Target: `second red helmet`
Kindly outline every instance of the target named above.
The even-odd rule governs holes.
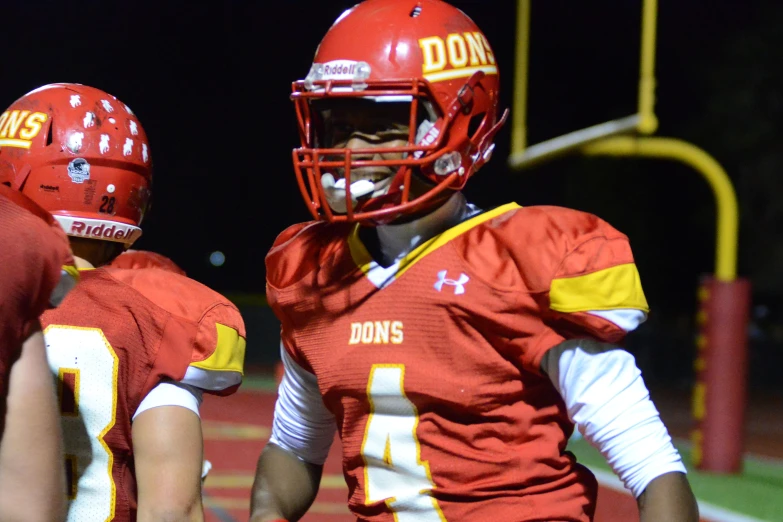
[[[30,92],[16,101],[0,115],[0,181],[20,191],[52,214],[68,235],[120,242],[129,247],[141,234],[140,224],[148,207],[152,177],[152,163],[147,136],[138,119],[129,107],[112,95],[95,88],[78,84],[57,83],[43,86]]]

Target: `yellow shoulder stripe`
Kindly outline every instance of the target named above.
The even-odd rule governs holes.
[[[74,266],[68,265],[62,265],[61,268],[60,277],[56,285],[52,290],[51,294],[49,297],[49,304],[54,307],[60,306],[60,305],[67,295],[78,283],[80,279],[80,275],[78,271]]]
[[[413,266],[415,262],[439,248],[458,236],[485,222],[495,218],[509,211],[521,208],[517,203],[508,203],[492,210],[486,211],[451,228],[421,244],[401,259],[399,263],[399,268],[396,274],[398,278],[406,271]],[[355,263],[366,274],[370,271],[372,262],[371,256],[359,238],[359,231],[360,225],[357,224],[348,238],[350,252]]]
[[[233,328],[217,323],[217,341],[215,349],[212,355],[203,361],[191,363],[191,366],[211,371],[231,371],[243,374],[243,369],[246,346],[246,340]]]
[[[567,313],[620,309],[636,309],[648,312],[649,307],[643,292],[637,267],[632,263],[612,267],[588,274],[574,277],[555,279],[551,282],[550,293],[550,308],[555,311]]]
[[[80,277],[79,270],[75,266],[71,265],[61,265],[61,269],[66,273],[71,276],[74,280],[78,281]]]

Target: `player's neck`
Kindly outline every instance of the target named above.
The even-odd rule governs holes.
[[[95,267],[94,265],[87,260],[81,257],[75,256],[74,254],[74,265],[75,265],[77,269],[94,269]]]
[[[376,227],[380,251],[386,261],[394,261],[405,255],[422,243],[462,221],[471,210],[462,193],[457,192],[453,195],[442,205],[430,213],[415,220],[399,224],[390,224]]]

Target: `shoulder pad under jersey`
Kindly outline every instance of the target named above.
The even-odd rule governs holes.
[[[130,270],[118,268],[108,268],[108,272],[115,278],[127,284],[168,312],[196,324],[198,328],[189,365],[183,382],[217,394],[226,394],[234,392],[242,379],[246,344],[246,334],[244,322],[237,307],[221,294],[188,277],[157,268],[147,268]]]
[[[563,336],[587,335],[615,343],[645,318],[649,309],[643,290],[628,238],[605,221],[592,214],[566,208],[550,206],[512,207],[466,233],[468,240],[463,242],[463,255],[470,265],[483,273],[483,277],[495,285],[510,290],[522,288],[542,297],[541,304],[547,316],[563,327]]]
[[[346,238],[350,230],[350,225],[340,224],[330,224],[314,221],[294,225],[282,232],[277,238],[265,259],[267,280],[268,284],[276,288],[284,288],[298,281],[321,266],[332,257],[336,250],[346,245]]]

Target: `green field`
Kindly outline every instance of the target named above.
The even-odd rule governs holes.
[[[760,459],[749,457],[745,459],[743,473],[736,475],[722,475],[699,472],[690,467],[690,454],[689,443],[676,444],[686,463],[689,473],[688,478],[698,499],[718,507],[764,520],[775,522],[783,522],[783,464],[778,461]],[[578,460],[592,469],[612,472],[602,455],[584,440],[584,439],[570,441],[568,449],[576,455]]]

